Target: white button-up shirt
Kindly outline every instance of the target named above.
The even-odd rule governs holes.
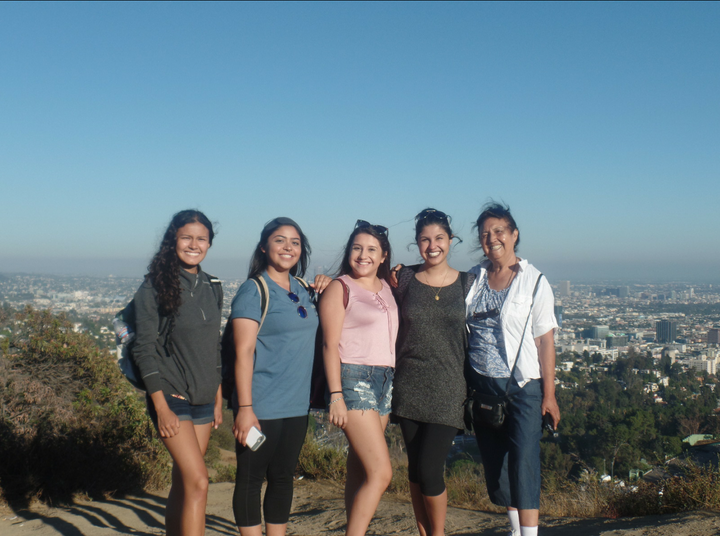
[[[535,298],[530,321],[521,344],[520,340],[531,307],[533,291],[538,278],[542,274],[524,259],[519,261],[519,270],[510,288],[502,308],[500,316],[505,345],[505,351],[508,361],[508,366],[511,371],[519,354],[518,362],[514,375],[518,383],[521,387],[532,379],[540,379],[541,373],[538,353],[534,339],[558,327],[554,312],[554,298],[552,290],[546,278],[541,278]],[[466,316],[472,314],[472,305],[475,295],[480,292],[482,279],[491,261],[485,261],[469,270],[477,276],[466,298]]]

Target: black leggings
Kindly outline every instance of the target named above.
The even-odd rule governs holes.
[[[399,422],[408,454],[408,463],[409,481],[420,486],[421,493],[429,497],[441,495],[445,490],[444,475],[445,461],[458,430],[451,426],[421,422],[399,417]]]
[[[298,417],[268,420],[259,420],[262,431],[267,437],[266,441],[254,452],[236,442],[237,469],[235,490],[233,496],[233,508],[237,527],[249,527],[261,524],[261,491],[263,482],[267,478],[268,483],[262,508],[266,524],[285,524],[288,520],[292,503],[294,473],[307,430],[308,415]]]

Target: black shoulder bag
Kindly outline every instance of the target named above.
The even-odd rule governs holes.
[[[478,392],[468,386],[468,396],[465,403],[464,410],[464,417],[465,425],[468,430],[472,430],[473,423],[481,424],[488,427],[499,428],[504,424],[505,418],[508,413],[507,406],[511,399],[508,394],[511,384],[513,380],[526,330],[531,316],[535,297],[542,274],[540,274],[536,282],[532,296],[531,306],[525,324],[520,341],[515,361],[513,365],[504,395],[500,396],[486,394]]]

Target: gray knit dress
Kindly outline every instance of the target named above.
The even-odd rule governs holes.
[[[466,383],[464,377],[465,343],[465,291],[463,287],[463,277],[458,277],[454,284],[441,288],[436,301],[437,289],[422,283],[415,277],[417,267],[403,267],[398,276],[399,284],[396,295],[400,309],[400,328],[398,338],[398,348],[393,391],[393,415],[421,422],[440,424],[463,429],[463,403],[466,397]],[[466,289],[473,282],[465,283]]]

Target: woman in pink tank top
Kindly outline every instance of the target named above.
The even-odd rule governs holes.
[[[324,361],[330,395],[329,418],[333,424],[343,429],[349,441],[345,495],[347,515],[347,536],[359,536],[365,534],[383,493],[391,481],[392,472],[389,454],[384,435],[391,407],[392,385],[395,362],[395,346],[398,329],[398,309],[389,284],[391,251],[386,228],[359,219],[346,245],[339,277],[331,283],[324,292],[319,307],[324,340]]]

